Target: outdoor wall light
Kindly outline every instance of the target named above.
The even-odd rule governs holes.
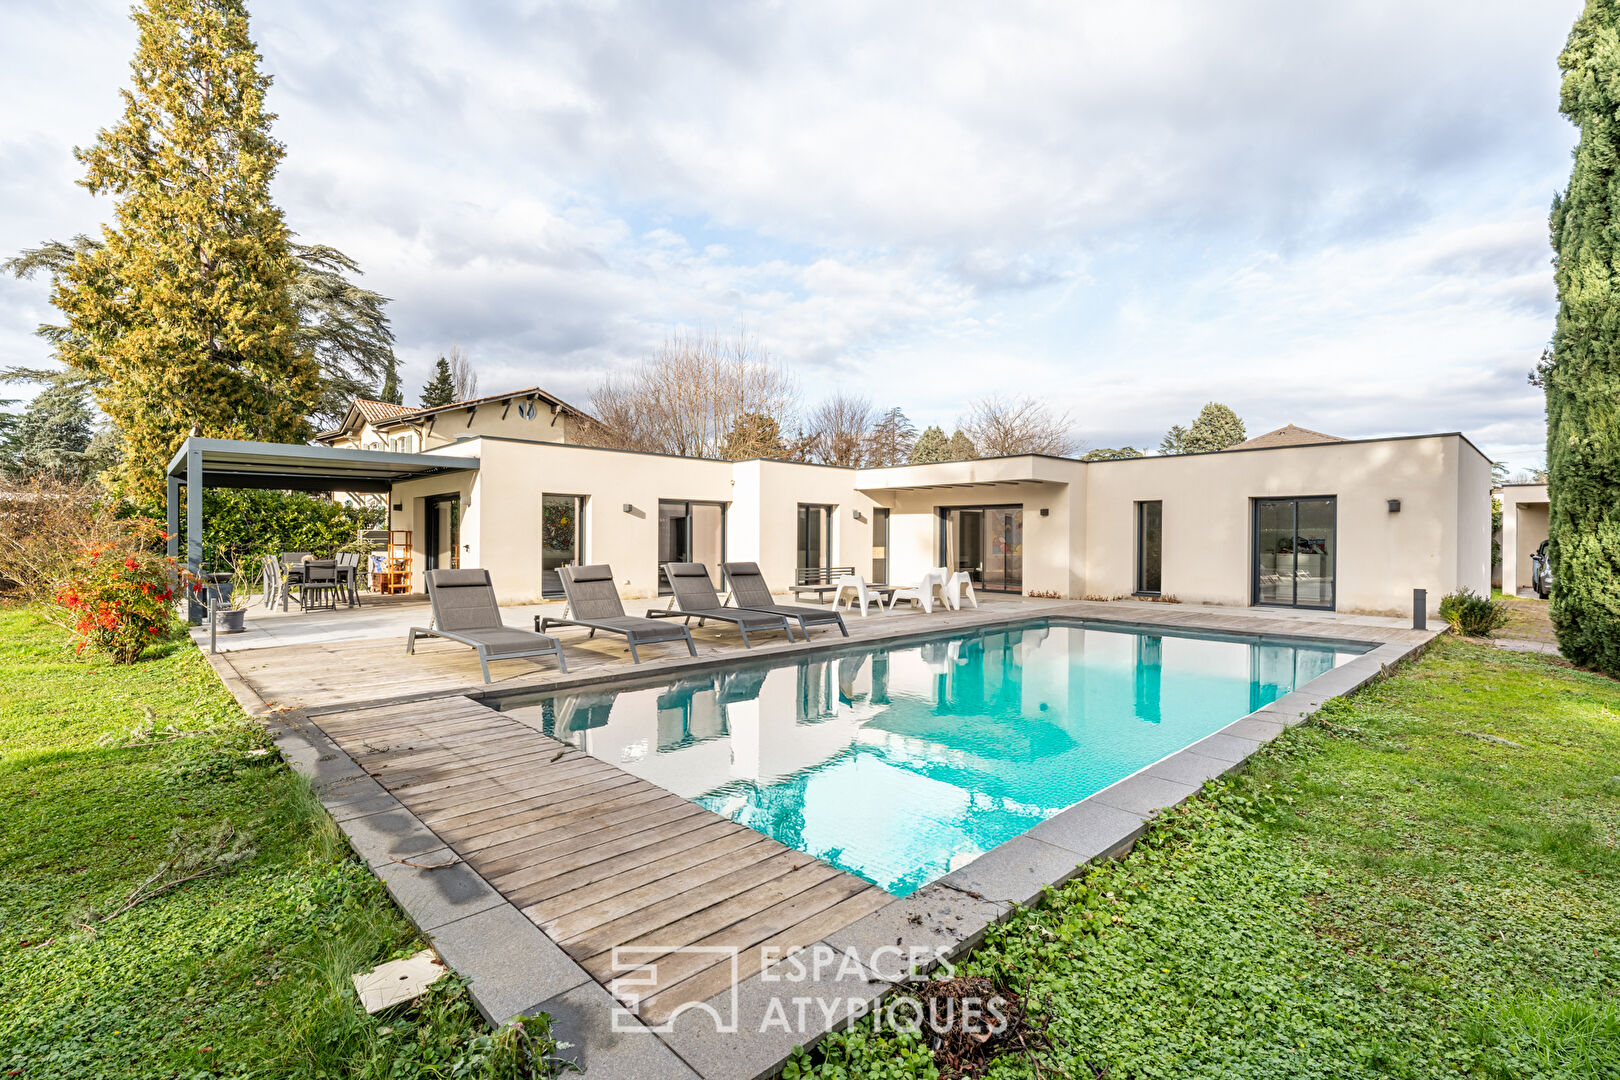
[[[632,503],[625,503],[622,507],[623,512],[627,514],[633,514],[635,509]]]
[[[1050,512],[1048,508],[1041,508],[1039,512],[1041,517],[1048,517]]]
[[[1387,502],[1388,512],[1393,513],[1398,513],[1401,509],[1401,500],[1397,499],[1389,499]]]
[[[859,508],[854,508],[852,512],[855,520],[860,521],[864,521],[866,520],[862,512]]]
[[[392,504],[393,511],[403,511],[403,504]]]

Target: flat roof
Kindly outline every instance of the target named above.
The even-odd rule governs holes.
[[[290,444],[195,437],[188,437],[168,464],[167,476],[185,481],[190,455],[199,455],[203,486],[218,488],[262,488],[288,490],[386,493],[395,482],[446,472],[479,469],[479,458],[338,448],[304,444]]]

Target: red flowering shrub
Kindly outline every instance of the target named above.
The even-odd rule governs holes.
[[[77,652],[90,648],[107,655],[116,663],[133,663],[147,645],[161,638],[174,624],[176,590],[188,575],[158,547],[166,537],[157,522],[142,518],[128,520],[116,539],[84,546],[70,564],[55,593],[56,601],[68,610],[69,624],[78,636]]]

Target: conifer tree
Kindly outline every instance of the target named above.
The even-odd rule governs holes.
[[[917,436],[915,427],[900,407],[894,407],[881,414],[869,433],[866,462],[869,466],[878,467],[902,464],[907,461]]]
[[[390,404],[403,405],[403,396],[399,385],[397,364],[390,364],[385,374],[379,394],[379,400]]]
[[[1620,49],[1620,4],[1613,0],[1588,0],[1559,59],[1562,77],[1560,110],[1580,131],[1569,185],[1552,203],[1551,232],[1559,307],[1551,349],[1533,377],[1545,387],[1548,426],[1549,548],[1554,574],[1551,612],[1560,651],[1569,660],[1620,677],[1620,284],[1620,254],[1615,243],[1620,227]]]
[[[66,380],[50,383],[32,399],[15,425],[10,454],[12,470],[25,475],[48,474],[63,479],[77,478],[83,474],[85,453],[92,440],[92,415],[82,387]]]
[[[972,439],[962,430],[958,429],[952,434],[947,447],[947,460],[966,460],[978,458],[978,451]]]
[[[420,395],[420,405],[424,408],[432,408],[450,404],[457,399],[454,377],[448,359],[441,355],[436,362],[433,376],[423,388]]]
[[[949,440],[940,427],[931,425],[922,431],[913,444],[908,459],[912,464],[926,464],[950,460]]]
[[[53,303],[67,315],[69,332],[57,341],[57,355],[71,371],[96,379],[98,403],[122,433],[126,451],[114,478],[122,493],[142,502],[162,499],[162,469],[194,424],[206,435],[297,442],[310,434],[306,418],[321,392],[320,368],[300,343],[290,285],[294,271],[287,228],[268,190],[284,149],[270,135],[271,114],[263,108],[269,78],[261,74],[242,0],[147,0],[133,11],[140,37],[121,122],[100,132],[94,146],[74,151],[87,170],[82,186],[117,198],[113,224],[103,227],[101,244],[83,247],[55,281]]]

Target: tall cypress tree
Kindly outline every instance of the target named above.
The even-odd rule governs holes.
[[[1588,0],[1559,59],[1562,77],[1560,111],[1580,129],[1569,186],[1553,201],[1551,229],[1559,307],[1552,347],[1537,373],[1546,391],[1550,501],[1549,545],[1555,577],[1551,611],[1561,652],[1572,661],[1620,677],[1620,255],[1615,242],[1620,233],[1620,1]]]
[[[103,226],[102,244],[83,248],[56,281],[53,302],[67,315],[69,332],[58,340],[58,356],[70,369],[97,379],[97,402],[123,433],[127,452],[114,477],[124,495],[155,502],[163,492],[162,469],[194,424],[211,436],[299,442],[310,434],[306,417],[319,396],[322,375],[314,358],[299,344],[297,319],[290,288],[295,270],[286,225],[268,190],[284,148],[269,135],[273,115],[263,109],[269,78],[261,74],[242,0],[147,0],[132,13],[140,37],[121,123],[100,132],[93,147],[74,151],[87,170],[82,186],[118,198],[113,225]]]
[[[456,400],[454,380],[448,359],[441,355],[437,360],[432,378],[422,389],[420,396],[420,406],[424,408],[437,407],[450,404]]]

